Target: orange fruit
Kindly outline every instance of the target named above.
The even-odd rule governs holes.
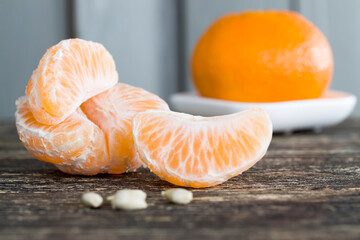
[[[26,91],[26,97],[22,97],[17,101],[16,124],[19,136],[24,145],[35,158],[55,164],[61,171],[72,174],[92,175],[99,173],[109,173],[116,174],[136,170],[142,163],[134,150],[132,134],[132,119],[136,113],[144,110],[153,109],[169,110],[168,105],[157,96],[142,89],[123,84],[117,84],[118,78],[113,59],[101,44],[86,41],[79,39],[70,39],[62,41],[48,50],[42,58],[37,68],[29,81]]]
[[[138,113],[133,120],[133,136],[136,148],[143,162],[156,174],[161,178],[176,185],[196,188],[209,187],[222,183],[228,179],[247,170],[263,157],[266,152],[272,137],[272,124],[268,115],[262,109],[252,109],[229,115],[207,118],[169,111],[151,110]]]
[[[22,97],[17,101],[16,124],[20,139],[31,154],[39,160],[55,164],[57,168],[66,173],[84,175],[93,175],[99,173],[105,173],[118,174],[129,171],[134,171],[143,164],[137,155],[133,145],[132,130],[132,120],[135,114],[143,110],[156,109],[169,110],[168,105],[161,99],[157,96],[140,88],[133,87],[125,84],[118,84],[110,89],[101,93],[85,102],[76,111],[72,113],[60,123],[53,125],[42,124],[36,120],[30,110],[26,97]]]
[[[35,119],[41,123],[51,125],[58,124],[71,114],[86,100],[110,88],[116,84],[118,80],[118,76],[112,56],[101,44],[79,39],[64,40],[48,49],[40,61],[38,67],[33,73],[27,87],[26,92],[28,99],[29,107]]]
[[[153,109],[169,110],[168,104],[156,95],[139,88],[124,84],[119,83],[110,89],[90,99],[81,105],[82,110],[88,117],[88,118],[102,129],[106,135],[110,156],[110,163],[106,166],[105,166],[103,171],[113,174],[117,174],[129,171],[134,171],[143,164],[136,154],[133,144],[132,131],[132,120],[136,113],[146,110]]]
[[[299,14],[291,11],[249,11],[241,13],[223,16],[212,24],[202,36],[195,47],[192,58],[192,72],[193,82],[200,95],[207,97],[227,100],[247,102],[272,102],[316,98],[320,97],[330,84],[333,71],[333,58],[331,49],[326,38],[318,28]]]
[[[15,115],[16,119],[16,126],[20,139],[29,152],[37,159],[55,164],[61,171],[72,174],[76,174],[93,175],[98,173],[109,161],[109,156],[107,150],[105,135],[100,128],[90,121],[87,118],[79,109],[68,116],[65,120],[58,124],[52,126],[40,123],[35,119],[29,108],[26,97],[21,97],[16,101],[17,111]]]

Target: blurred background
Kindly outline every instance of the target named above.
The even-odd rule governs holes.
[[[211,22],[226,13],[252,9],[288,9],[299,12],[319,27],[329,40],[334,53],[335,69],[331,88],[350,92],[360,97],[360,0],[338,1],[334,0],[192,0],[33,0],[0,0],[0,121],[14,120],[15,100],[24,94],[26,84],[46,49],[64,39],[74,37],[100,42],[108,49],[115,59],[120,81],[144,88],[167,100],[172,93],[192,89],[188,65],[193,47],[198,38]],[[360,117],[360,103],[353,114]]]

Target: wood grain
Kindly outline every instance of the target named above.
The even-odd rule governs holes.
[[[318,134],[308,131],[296,133],[290,136],[275,135],[269,150],[263,160],[241,175],[231,179],[222,185],[206,189],[193,189],[194,201],[185,207],[168,203],[161,197],[160,192],[173,186],[164,182],[147,170],[143,169],[139,172],[120,175],[100,175],[92,177],[69,176],[58,171],[52,165],[38,161],[29,155],[18,139],[14,124],[0,124],[0,239],[195,239],[360,239],[360,119],[351,119],[340,125]],[[82,206],[79,198],[84,191],[97,191],[105,197],[122,188],[134,188],[144,190],[148,195],[148,209],[130,212],[112,210],[107,201],[101,209],[89,209]]]

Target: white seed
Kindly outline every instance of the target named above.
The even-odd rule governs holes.
[[[120,190],[116,192],[113,196],[110,196],[106,199],[112,202],[111,203],[113,209],[132,210],[136,210],[143,209],[147,208],[146,197],[146,193],[141,190],[137,190],[123,189],[125,190]]]
[[[161,192],[162,196],[166,198],[169,201],[178,204],[187,204],[191,202],[193,198],[193,196],[192,192],[185,189],[179,188],[173,188],[175,189],[170,189]]]
[[[88,193],[84,193],[81,197],[81,200],[84,205],[88,207],[97,208],[101,206],[103,202],[103,198],[99,194],[92,192],[86,192]]]

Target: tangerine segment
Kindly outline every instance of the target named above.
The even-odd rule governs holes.
[[[16,126],[20,139],[29,152],[37,159],[43,161],[53,163],[61,170],[67,173],[73,174],[92,175],[96,174],[101,171],[102,167],[109,162],[109,155],[107,151],[105,135],[97,126],[87,119],[80,109],[69,116],[59,124],[50,126],[37,122],[30,110],[28,104],[26,97],[21,97],[16,101],[17,111],[15,115],[16,119]]]
[[[299,14],[289,11],[248,11],[237,14],[225,15],[213,23],[206,32],[202,35],[194,49],[192,60],[192,74],[194,85],[201,95],[205,97],[244,102],[272,102],[318,98],[327,89],[330,84],[333,72],[333,55],[328,41],[318,28]]]
[[[36,120],[41,123],[51,125],[59,123],[72,113],[86,100],[110,88],[118,82],[118,76],[113,59],[111,55],[101,44],[79,39],[64,40],[48,49],[40,61],[38,67],[33,73],[26,89],[26,94],[28,98],[29,106]]]
[[[96,124],[105,132],[109,146],[110,159],[110,163],[105,167],[104,171],[112,174],[117,174],[129,171],[133,171],[142,165],[134,149],[132,133],[132,120],[136,113],[146,110],[153,109],[169,110],[168,104],[156,95],[139,88],[124,84],[119,83],[112,88],[90,99],[80,106],[89,119]]]
[[[247,170],[263,157],[266,152],[272,137],[272,124],[266,112],[260,109],[251,109],[242,112],[229,115],[208,118],[167,111],[151,110],[139,113],[135,117],[133,121],[133,135],[136,148],[143,162],[156,174],[161,178],[175,185],[198,188],[208,187],[223,183],[230,178]]]

